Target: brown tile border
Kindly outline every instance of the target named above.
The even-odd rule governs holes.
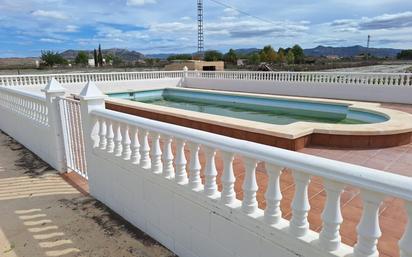
[[[394,135],[339,135],[315,133],[294,139],[285,138],[234,128],[208,123],[201,121],[197,121],[187,118],[174,116],[162,113],[140,109],[137,107],[130,107],[118,104],[106,102],[106,108],[112,110],[151,119],[201,130],[222,135],[263,144],[296,151],[310,145],[314,145],[347,148],[364,148],[368,149],[392,147],[412,143],[412,132],[403,133]]]

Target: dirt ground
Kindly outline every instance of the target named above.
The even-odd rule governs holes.
[[[103,257],[166,257],[175,255],[141,231],[135,228],[102,204],[91,197],[82,194],[70,185],[54,170],[22,146],[0,131],[0,257],[29,257],[52,256],[84,257],[88,256]]]

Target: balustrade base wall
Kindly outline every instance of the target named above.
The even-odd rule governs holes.
[[[273,81],[251,80],[238,80],[224,79],[202,78],[189,78],[185,80],[184,86],[190,88],[194,88],[212,90],[216,90],[240,92],[266,94],[324,98],[348,100],[396,103],[412,104],[412,86],[365,85],[351,84],[347,83],[343,84],[300,82],[283,82]]]

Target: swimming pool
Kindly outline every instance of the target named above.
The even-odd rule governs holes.
[[[210,92],[202,92],[191,90],[169,89],[122,93],[109,94],[111,97],[131,100],[149,104],[186,110],[228,117],[279,125],[285,125],[300,121],[336,124],[367,124],[383,122],[388,120],[387,117],[374,113],[350,109],[349,105],[341,104],[323,103],[289,99],[279,99],[238,95]]]
[[[379,148],[397,146],[412,142],[412,115],[399,111],[380,107],[380,104],[339,100],[283,96],[198,89],[178,88],[161,88],[163,89],[122,92],[111,91],[105,93],[110,96],[106,102],[106,108],[150,119],[201,130],[236,138],[292,150],[298,150],[308,145],[314,145],[353,148]]]

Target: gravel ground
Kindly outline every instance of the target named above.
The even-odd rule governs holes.
[[[362,67],[350,68],[337,69],[333,70],[327,70],[332,72],[334,71],[343,72],[362,72],[383,73],[401,73],[406,72],[412,68],[412,64],[396,64],[394,65],[378,65]]]
[[[0,257],[41,257],[46,256],[91,257],[167,257],[175,255],[141,231],[135,228],[92,197],[83,195],[64,180],[50,167],[22,146],[0,131]]]

